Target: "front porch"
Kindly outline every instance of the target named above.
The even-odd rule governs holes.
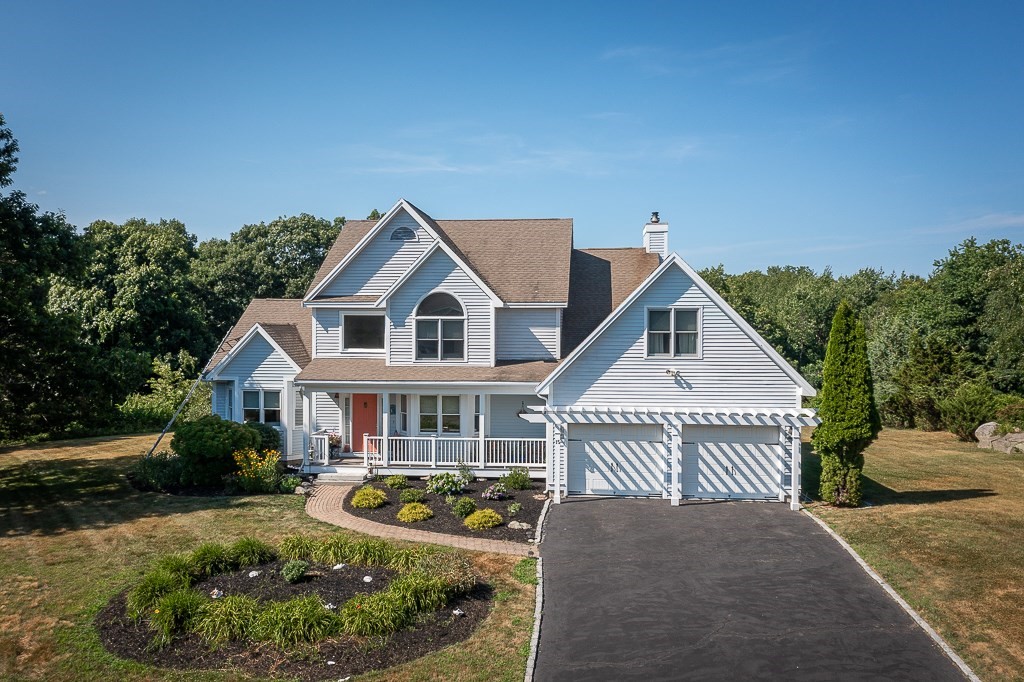
[[[546,464],[546,440],[542,438],[400,436],[383,437],[364,434],[362,452],[340,453],[332,457],[329,443],[331,434],[325,430],[311,434],[311,446],[308,460],[303,467],[312,473],[339,473],[357,468],[365,469],[364,473],[428,475],[439,470],[455,470],[462,464],[469,466],[478,477],[499,476],[513,467],[527,467],[534,478],[543,478]]]
[[[526,467],[534,478],[544,479],[547,461],[546,430],[543,424],[530,423],[520,418],[530,407],[544,402],[534,395],[504,391],[457,393],[448,387],[413,390],[403,387],[393,391],[363,392],[357,386],[339,386],[337,390],[307,387],[304,391],[308,428],[302,466],[309,473],[352,476],[371,474],[424,476],[443,470],[455,470],[462,464],[469,466],[477,477],[498,477],[514,467]]]

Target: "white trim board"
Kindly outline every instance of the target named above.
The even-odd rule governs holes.
[[[571,353],[536,387],[536,392],[542,395],[548,392],[553,381],[559,376],[574,362],[628,309],[672,266],[678,267],[693,281],[695,286],[703,293],[733,321],[800,389],[803,396],[816,396],[816,390],[769,344],[708,284],[676,253],[672,253]]]

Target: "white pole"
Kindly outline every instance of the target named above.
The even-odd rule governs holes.
[[[800,489],[800,473],[802,461],[801,446],[801,430],[799,426],[793,428],[791,441],[793,454],[792,456],[791,477],[791,509],[798,512],[801,508],[799,495]]]

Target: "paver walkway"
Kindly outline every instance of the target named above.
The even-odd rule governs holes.
[[[551,507],[544,532],[544,607],[535,679],[539,682],[570,680],[801,680],[963,682],[964,676],[919,626],[860,567],[845,550],[809,518],[781,504],[728,502],[685,504],[675,508],[660,500],[603,499],[580,499]]]
[[[343,499],[353,486],[349,485],[320,485],[313,488],[313,493],[306,501],[306,513],[312,517],[327,523],[351,530],[384,538],[450,546],[468,550],[525,556],[538,556],[539,552],[536,546],[522,543],[437,533],[383,524],[358,517],[347,512],[343,507]]]

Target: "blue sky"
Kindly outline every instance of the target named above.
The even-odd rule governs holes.
[[[731,273],[785,263],[850,272],[865,266],[922,273],[965,237],[1024,239],[1024,4],[1018,2],[752,3],[382,3],[53,3],[9,3],[4,11],[6,64],[0,72],[0,107],[22,148],[15,185],[46,210],[61,210],[80,228],[97,219],[178,218],[202,239],[226,235],[245,224],[303,212],[360,219],[404,196],[437,218],[573,217],[577,246],[639,246],[642,226],[654,209],[671,225],[670,246],[698,268],[722,262]]]

